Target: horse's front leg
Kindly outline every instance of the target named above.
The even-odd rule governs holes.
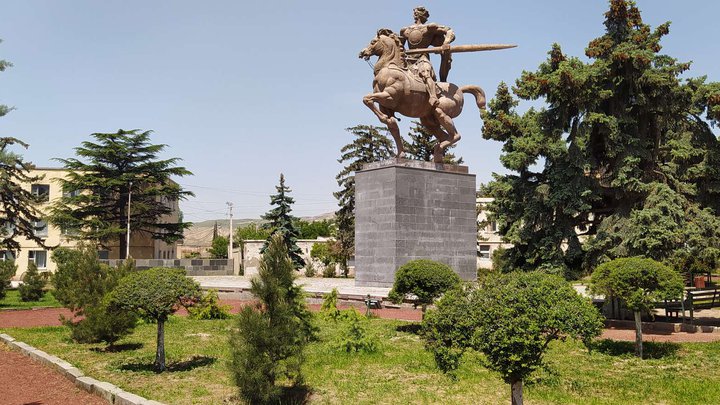
[[[392,101],[392,97],[388,92],[384,91],[384,92],[371,93],[363,97],[363,102],[379,119],[383,124],[387,125],[389,130],[395,141],[397,146],[397,157],[401,158],[403,154],[404,150],[402,139],[400,135],[397,119],[393,115],[392,111],[382,106],[381,101],[390,102]],[[376,103],[381,106],[379,109]]]

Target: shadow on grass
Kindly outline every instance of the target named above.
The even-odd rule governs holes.
[[[311,391],[309,387],[305,385],[301,385],[297,386],[289,387],[284,387],[282,390],[281,397],[279,402],[282,404],[304,405],[309,403]]]
[[[189,371],[199,367],[203,367],[215,363],[218,358],[205,356],[194,356],[188,360],[179,362],[168,362],[166,365],[166,372],[176,372]],[[124,371],[145,372],[156,372],[154,364],[150,363],[128,363],[120,366],[119,369]]]
[[[126,343],[124,344],[112,345],[102,348],[91,348],[90,350],[95,352],[110,353],[115,353],[119,352],[136,350],[142,348],[144,345],[141,343]]]
[[[595,351],[613,356],[635,355],[635,346],[634,342],[622,341],[618,341],[607,339],[602,339],[594,343],[592,349]],[[677,343],[671,342],[643,342],[643,358],[648,359],[659,359],[673,356],[677,353],[681,346]]]
[[[399,325],[396,327],[396,331],[408,333],[418,335],[420,334],[422,325],[419,323],[409,323],[407,324]]]

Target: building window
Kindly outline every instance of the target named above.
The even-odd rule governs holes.
[[[74,197],[75,197],[81,194],[81,191],[79,190],[73,190],[71,191],[63,191],[63,197],[67,198]]]
[[[490,259],[490,245],[478,245],[478,257],[482,258],[483,259]]]
[[[61,230],[61,234],[65,236],[77,236],[79,233],[79,229],[74,227],[62,227]]]
[[[15,227],[14,223],[10,221],[6,221],[0,229],[0,235],[4,235],[7,236],[12,235],[15,229]]]
[[[45,269],[47,265],[47,252],[43,250],[30,250],[28,256],[29,261],[35,263],[38,269]]]
[[[35,235],[35,236],[42,237],[47,237],[48,235],[48,226],[46,221],[34,221],[33,224]]]
[[[101,260],[108,260],[109,258],[109,251],[105,250],[102,250],[98,251],[98,258]]]
[[[39,197],[42,202],[48,202],[49,200],[50,189],[50,185],[46,184],[32,184],[31,187],[31,193],[34,195]]]
[[[15,253],[9,250],[2,250],[4,251],[0,251],[0,261],[6,261],[4,260],[13,261],[15,260]]]

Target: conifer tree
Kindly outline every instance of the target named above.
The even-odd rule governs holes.
[[[75,149],[78,158],[58,159],[70,173],[60,182],[65,195],[52,206],[50,221],[60,228],[77,230],[72,237],[79,240],[90,240],[106,246],[111,242],[118,242],[120,258],[125,258],[126,248],[126,233],[128,213],[128,194],[132,192],[130,208],[131,233],[142,234],[170,243],[182,238],[183,230],[191,225],[183,221],[166,222],[163,218],[173,212],[172,204],[193,194],[171,180],[173,176],[184,176],[193,174],[177,164],[180,158],[159,159],[159,155],[167,145],[150,143],[150,131],[132,130],[128,131],[120,129],[115,133],[92,133],[95,142],[87,141]]]
[[[403,139],[405,154],[414,160],[433,162],[433,157],[434,149],[437,143],[437,139],[419,122],[413,121],[414,126],[411,129],[408,135],[411,139],[410,143]],[[448,164],[458,165],[463,163],[463,158],[457,158],[454,154],[447,152],[458,145],[454,144],[444,151],[443,163]]]
[[[572,271],[593,269],[597,264],[614,258],[641,255],[662,261],[678,261],[689,255],[699,257],[713,268],[720,253],[720,187],[720,145],[710,126],[720,120],[720,83],[707,83],[705,78],[680,78],[691,66],[660,53],[660,39],[669,32],[669,23],[662,24],[653,30],[642,21],[640,12],[633,1],[612,0],[605,16],[605,35],[591,41],[586,51],[589,62],[565,55],[558,44],[553,45],[548,58],[535,72],[524,72],[513,90],[521,100],[545,99],[547,106],[520,114],[515,109],[519,102],[502,83],[484,116],[483,137],[503,142],[502,164],[513,173],[496,177],[488,187],[495,201],[488,206],[500,226],[499,231],[513,247],[505,250],[502,260],[504,267],[530,269],[546,264]]]
[[[271,196],[271,204],[275,207],[261,217],[268,222],[264,226],[272,232],[262,248],[261,253],[265,252],[273,235],[277,234],[281,234],[289,255],[294,265],[295,269],[299,269],[305,267],[305,262],[301,255],[303,251],[297,246],[298,231],[295,225],[297,219],[290,214],[292,210],[291,206],[295,200],[287,194],[292,191],[285,183],[284,175],[281,172],[279,185],[275,187],[277,194]]]
[[[28,190],[21,188],[22,183],[28,184],[40,181],[41,177],[31,176],[29,171],[35,167],[30,163],[23,160],[22,156],[10,151],[10,146],[17,145],[27,149],[28,145],[17,139],[9,137],[0,137],[0,255],[5,251],[16,251],[21,249],[17,237],[27,238],[43,246],[43,240],[35,235],[35,223],[41,220],[41,215],[36,207],[40,202],[39,197],[34,195]],[[5,116],[12,108],[0,103],[0,117]],[[0,59],[0,72],[13,65],[10,62]]]
[[[280,403],[281,388],[276,383],[279,378],[287,377],[293,385],[302,382],[301,367],[304,360],[303,351],[308,341],[314,338],[315,329],[312,325],[312,316],[305,303],[302,289],[294,283],[294,265],[288,254],[287,248],[282,235],[276,232],[270,240],[261,260],[258,276],[252,279],[251,291],[260,302],[256,307],[249,305],[244,307],[238,315],[236,327],[232,329],[230,338],[231,356],[230,368],[241,397],[250,403]]]
[[[337,182],[341,190],[334,193],[340,207],[336,214],[337,235],[339,248],[340,264],[347,276],[347,261],[354,253],[355,211],[355,180],[354,173],[362,168],[364,164],[375,162],[391,158],[394,154],[393,144],[389,137],[387,128],[364,125],[358,125],[345,130],[356,137],[352,142],[344,146],[341,150],[341,156],[338,162],[345,165],[343,169],[336,177]]]

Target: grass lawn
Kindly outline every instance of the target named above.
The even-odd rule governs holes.
[[[334,351],[332,341],[339,328],[332,322],[320,321],[321,340],[308,346],[304,370],[312,403],[393,404],[420,403],[495,404],[509,402],[509,387],[494,373],[481,366],[482,357],[474,353],[468,354],[455,382],[436,369],[431,355],[424,350],[420,338],[408,330],[407,322],[373,319],[369,323],[371,332],[380,338],[382,348],[375,354],[347,354]],[[716,403],[720,395],[720,343],[646,344],[646,352],[654,358],[643,360],[634,359],[632,343],[601,341],[590,355],[581,344],[574,342],[554,342],[547,356],[548,368],[537,372],[525,386],[525,401],[530,404],[637,404],[641,403],[692,404]],[[227,337],[233,320],[201,321],[173,316],[166,326],[166,343],[170,372],[156,374],[150,370],[155,348],[155,325],[143,324],[114,351],[106,352],[100,345],[81,345],[70,343],[66,327],[1,330],[16,338],[71,362],[94,378],[109,381],[129,391],[170,404],[221,404],[235,393],[225,364],[228,358]]]
[[[49,291],[45,292],[41,300],[37,301],[24,302],[20,299],[20,295],[17,289],[6,290],[6,297],[0,301],[0,310],[5,309],[24,309],[36,307],[62,307],[56,300],[53,294]]]

